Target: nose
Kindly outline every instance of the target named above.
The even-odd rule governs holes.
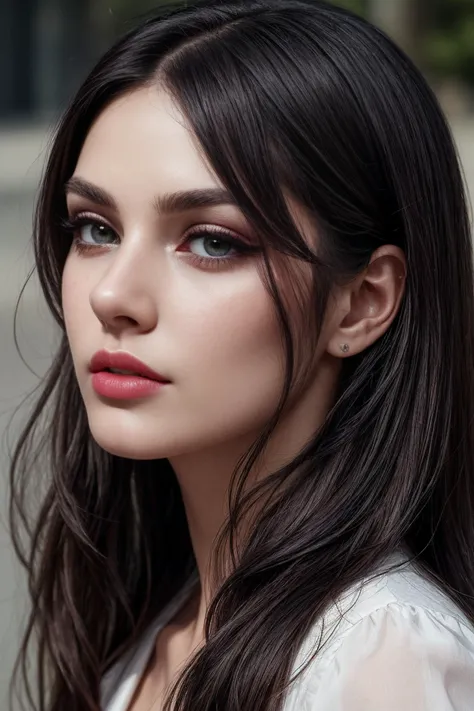
[[[91,292],[89,298],[92,309],[107,332],[120,336],[124,331],[132,331],[136,333],[147,333],[156,327],[158,319],[158,312],[156,288],[157,282],[154,261],[138,244],[131,249],[127,249],[123,244],[112,251],[106,269]]]

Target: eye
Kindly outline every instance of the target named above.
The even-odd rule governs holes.
[[[97,245],[109,244],[117,240],[117,237],[115,233],[110,227],[105,224],[91,221],[87,222],[83,221],[78,224],[76,228],[76,233],[84,244]]]
[[[259,247],[244,241],[234,233],[224,228],[213,225],[196,225],[189,229],[177,251],[187,253],[187,259],[197,267],[205,269],[219,269],[228,267],[239,259],[260,252]]]
[[[190,252],[202,257],[215,258],[228,258],[238,251],[232,239],[205,232],[200,236],[189,238],[188,242],[190,246]]]
[[[60,220],[60,225],[62,229],[73,237],[73,245],[79,252],[99,247],[108,246],[118,243],[119,239],[115,231],[106,223],[94,217],[84,214]]]

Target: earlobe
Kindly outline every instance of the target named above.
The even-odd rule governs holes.
[[[340,291],[335,311],[343,314],[338,322],[334,323],[333,330],[327,346],[327,351],[332,355],[339,358],[354,355],[363,351],[384,335],[397,315],[404,294],[406,277],[406,260],[402,249],[392,245],[385,245],[373,253],[369,265],[363,273]],[[351,305],[343,311],[339,304],[343,303]]]

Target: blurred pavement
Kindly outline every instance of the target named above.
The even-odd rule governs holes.
[[[14,312],[19,293],[33,262],[30,244],[32,213],[36,190],[42,167],[42,148],[46,145],[44,128],[33,130],[0,130],[0,385],[0,658],[0,709],[8,709],[8,685],[19,642],[20,632],[25,620],[26,600],[26,585],[25,576],[15,559],[9,537],[7,525],[8,485],[8,448],[20,431],[19,422],[24,420],[28,407],[22,409],[8,433],[6,429],[20,400],[37,384],[38,380],[22,362],[15,348],[13,328]],[[47,315],[36,283],[32,282],[27,288],[19,310],[17,333],[19,345],[30,367],[39,374],[44,374],[50,360],[54,338],[51,320]]]
[[[13,333],[14,310],[20,290],[33,263],[33,257],[30,244],[32,208],[47,146],[47,127],[30,128],[0,129],[0,364],[0,524],[0,638],[0,709],[7,709],[6,694],[26,604],[24,575],[14,560],[6,526],[8,477],[7,473],[8,441],[13,442],[19,431],[19,423],[28,411],[28,407],[21,408],[8,436],[5,430],[20,400],[39,380],[21,360],[15,348]],[[23,356],[31,369],[39,375],[45,374],[54,348],[55,330],[44,306],[37,283],[33,277],[26,289],[19,312],[17,337]],[[471,194],[474,199],[474,117],[469,120],[455,120],[453,127]]]

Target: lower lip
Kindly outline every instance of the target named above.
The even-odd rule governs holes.
[[[144,377],[111,373],[104,371],[92,373],[92,386],[97,394],[110,399],[130,400],[147,397],[154,394],[163,387],[166,383],[153,380]]]

